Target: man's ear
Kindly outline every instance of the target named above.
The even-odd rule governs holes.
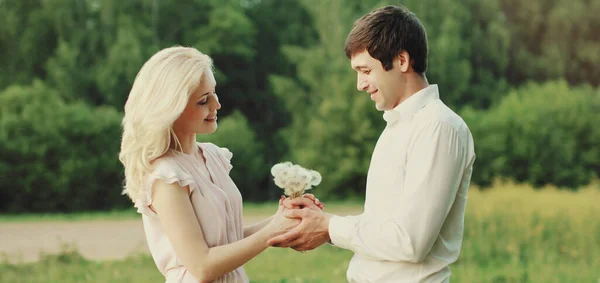
[[[397,55],[395,59],[395,63],[401,72],[407,72],[410,68],[411,63],[410,65],[411,60],[410,56],[407,51],[403,50]]]

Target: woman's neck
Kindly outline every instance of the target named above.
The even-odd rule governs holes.
[[[179,141],[181,147],[180,150],[184,153],[194,155],[192,154],[197,154],[196,135],[193,133],[179,133],[175,132],[176,135]]]

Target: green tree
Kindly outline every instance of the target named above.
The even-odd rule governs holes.
[[[519,85],[529,80],[542,81],[564,78],[571,84],[587,83],[597,87],[600,83],[600,71],[597,67],[600,63],[600,55],[597,51],[600,47],[597,32],[600,28],[600,21],[597,16],[600,11],[600,2],[588,0],[571,1],[561,0],[548,1],[540,0],[530,1],[502,0],[500,9],[505,17],[512,38],[509,55],[509,64],[505,75],[510,83],[514,85]]]
[[[474,107],[480,109],[486,109],[502,98],[509,91],[509,85],[505,76],[509,60],[509,47],[511,43],[511,35],[504,16],[499,10],[499,0],[466,1],[467,15],[462,15],[460,18],[466,21],[461,32],[464,37],[461,44],[467,46],[471,73],[468,85],[458,100],[454,102],[454,109],[458,110],[465,106]]]
[[[52,54],[56,44],[56,40],[57,36],[56,32],[52,27],[52,10],[45,9],[44,5],[48,5],[48,1],[41,1],[37,0],[27,1],[8,0],[4,1],[0,1],[0,55],[0,86],[0,90],[5,88],[10,84],[26,84],[31,82],[34,77],[46,78],[46,71],[43,67],[46,60]]]
[[[282,44],[296,44],[301,46],[306,42],[314,41],[314,32],[309,15],[299,3],[292,1],[181,1],[176,0],[128,1],[18,1],[0,1],[0,53],[4,54],[0,59],[4,68],[0,69],[0,91],[13,83],[27,85],[38,79],[44,81],[44,85],[54,90],[67,103],[82,101],[93,106],[110,105],[121,111],[137,72],[145,60],[161,48],[177,45],[194,46],[214,58],[219,92],[223,107],[219,117],[225,117],[237,110],[242,112],[261,143],[265,143],[265,161],[261,167],[262,177],[256,179],[255,187],[271,186],[268,194],[262,194],[264,198],[274,198],[278,193],[268,178],[270,164],[277,162],[285,151],[285,144],[275,134],[277,130],[289,123],[290,118],[280,99],[274,95],[267,80],[270,73],[293,75],[295,68],[279,49]]]
[[[314,193],[324,198],[336,196],[338,198],[355,195],[364,191],[367,170],[374,141],[383,125],[381,114],[376,112],[368,96],[357,94],[355,78],[356,74],[351,68],[343,50],[344,43],[353,21],[364,7],[347,5],[341,1],[304,1],[305,5],[313,15],[315,26],[319,33],[319,43],[308,48],[285,46],[284,53],[297,65],[297,76],[293,78],[273,75],[271,79],[275,92],[285,101],[288,110],[292,116],[292,124],[279,134],[287,140],[290,150],[287,160],[318,171],[323,175],[323,182]]]

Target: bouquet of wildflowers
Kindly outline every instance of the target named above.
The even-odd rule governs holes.
[[[292,164],[291,162],[284,162],[274,165],[271,169],[271,173],[274,177],[274,181],[277,186],[284,190],[285,195],[294,198],[301,197],[306,190],[310,190],[314,186],[320,184],[322,178],[319,172],[301,167],[301,166]]]

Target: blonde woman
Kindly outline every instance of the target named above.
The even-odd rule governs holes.
[[[213,144],[196,142],[196,135],[213,133],[217,128],[217,112],[221,107],[215,89],[216,84],[211,58],[193,48],[181,47],[171,47],[159,51],[146,62],[138,73],[125,106],[121,151],[119,157],[125,168],[125,191],[141,214],[150,251],[159,270],[165,277],[167,283],[182,282],[249,282],[243,265],[268,247],[267,240],[296,226],[300,221],[284,217],[281,199],[277,212],[271,217],[251,227],[243,228],[241,194],[229,175],[232,153]],[[315,199],[316,209],[322,208]]]

